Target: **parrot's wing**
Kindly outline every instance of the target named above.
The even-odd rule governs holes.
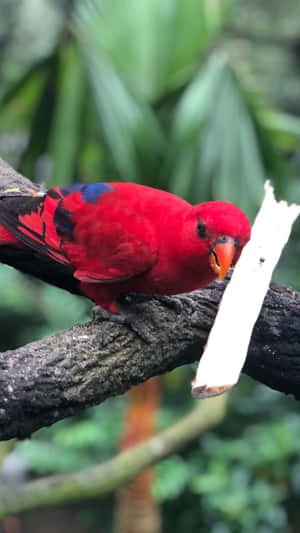
[[[38,195],[34,196],[2,196],[0,199],[0,221],[10,232],[27,246],[43,256],[46,256],[57,262],[69,265],[69,262],[60,247],[61,238],[57,233],[54,221],[54,215],[57,207],[62,198],[62,196],[59,189],[54,189],[42,196]]]
[[[151,227],[126,204],[119,200],[113,186],[102,182],[89,185],[76,185],[65,188],[57,188],[49,191],[43,196],[17,196],[0,198],[0,222],[16,237],[39,254],[66,265],[73,270],[74,277],[81,281],[93,283],[112,283],[125,280],[149,270],[155,264],[157,257],[157,248]]]
[[[157,261],[157,243],[151,224],[143,217],[143,213],[137,212],[133,201],[131,205],[129,200],[124,201],[118,193],[116,184],[97,184],[87,185],[72,194],[66,196],[56,211],[55,217],[57,232],[62,238],[62,249],[75,269],[74,276],[81,281],[93,283],[112,283],[126,280],[150,270]]]

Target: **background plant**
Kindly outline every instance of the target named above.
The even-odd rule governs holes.
[[[230,200],[240,206],[252,219],[261,198],[263,181],[268,177],[274,181],[278,196],[299,202],[300,76],[300,51],[298,5],[296,0],[268,2],[264,1],[158,0],[83,0],[79,1],[57,0],[6,0],[0,5],[0,155],[30,178],[44,182],[47,187],[79,181],[124,180],[139,182],[172,191],[195,203],[212,199]],[[158,477],[153,490],[163,507],[165,532],[207,527],[215,533],[259,531],[297,531],[300,456],[297,438],[299,423],[297,403],[245,379],[230,397],[229,416],[217,431],[210,432],[192,447],[157,466]],[[34,472],[41,474],[75,469],[103,460],[116,450],[124,400],[118,399],[37,433],[32,440],[19,443],[16,448]],[[0,280],[1,300],[0,309],[2,349],[15,346],[89,318],[89,302],[25,277],[1,265]],[[177,417],[191,404],[187,384],[193,369],[182,369],[165,377],[164,406],[159,417],[162,427]],[[299,258],[300,229],[299,223],[274,278],[300,290]],[[93,509],[89,521],[102,511]],[[111,527],[111,518],[107,518],[107,532]]]

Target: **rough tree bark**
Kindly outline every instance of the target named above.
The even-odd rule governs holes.
[[[179,312],[156,298],[148,299],[139,298],[134,305],[137,311],[137,318],[149,332],[153,342],[147,343],[127,327],[110,322],[92,321],[86,324],[76,326],[59,334],[32,343],[16,350],[0,353],[0,441],[14,437],[24,438],[39,428],[71,415],[83,408],[103,401],[111,396],[123,393],[133,385],[179,366],[199,359],[215,316],[226,281],[193,293],[187,297],[181,296],[182,308]],[[255,327],[247,359],[243,372],[273,388],[286,393],[291,393],[300,399],[300,294],[288,287],[273,285],[268,292],[260,317]],[[0,194],[21,194],[29,193],[36,187],[0,160]],[[224,357],[230,356],[230,338],[224,349]]]

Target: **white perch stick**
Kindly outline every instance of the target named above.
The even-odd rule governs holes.
[[[218,312],[204,351],[199,363],[195,379],[192,383],[192,395],[197,398],[205,398],[221,394],[236,384],[245,361],[252,332],[257,319],[270,283],[273,271],[280,257],[282,250],[289,238],[292,226],[300,212],[300,206],[295,204],[289,205],[284,200],[277,203],[271,183],[265,182],[265,197],[253,225],[251,239],[245,247],[235,268],[231,279],[223,295]]]

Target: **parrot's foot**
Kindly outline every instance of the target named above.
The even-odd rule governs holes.
[[[173,310],[179,314],[181,313],[186,305],[190,307],[194,312],[195,308],[195,304],[193,300],[189,295],[185,294],[181,295],[167,296],[155,296],[155,299],[159,301],[167,307],[172,310]]]
[[[105,320],[110,321],[130,327],[142,340],[148,344],[154,343],[155,338],[150,332],[146,325],[142,320],[141,313],[135,308],[131,309],[124,303],[120,305],[120,311],[113,313],[105,309],[100,306],[93,306],[92,312],[93,320]],[[129,305],[132,304],[130,300]]]
[[[179,314],[182,312],[185,306],[189,306],[194,312],[196,306],[194,301],[192,297],[188,294],[174,295],[170,296],[162,295],[150,295],[138,294],[135,293],[131,294],[122,295],[121,304],[128,305],[132,305],[142,303],[153,300],[160,302],[164,305],[171,310],[173,310]]]
[[[149,325],[149,320],[146,320],[144,304],[151,300],[156,300],[178,314],[180,314],[187,305],[193,312],[195,309],[195,304],[190,296],[186,294],[182,295],[168,296],[154,296],[132,293],[134,294],[124,294],[119,297],[119,311],[113,313],[99,306],[95,306],[92,311],[93,315],[93,319],[104,320],[110,321],[130,327],[142,340],[148,344],[155,342],[156,338],[152,333],[153,329]]]
[[[105,309],[100,306],[97,305],[92,308],[92,316],[93,320],[110,320],[119,323],[124,324],[125,322],[125,317],[120,313],[113,313]]]

